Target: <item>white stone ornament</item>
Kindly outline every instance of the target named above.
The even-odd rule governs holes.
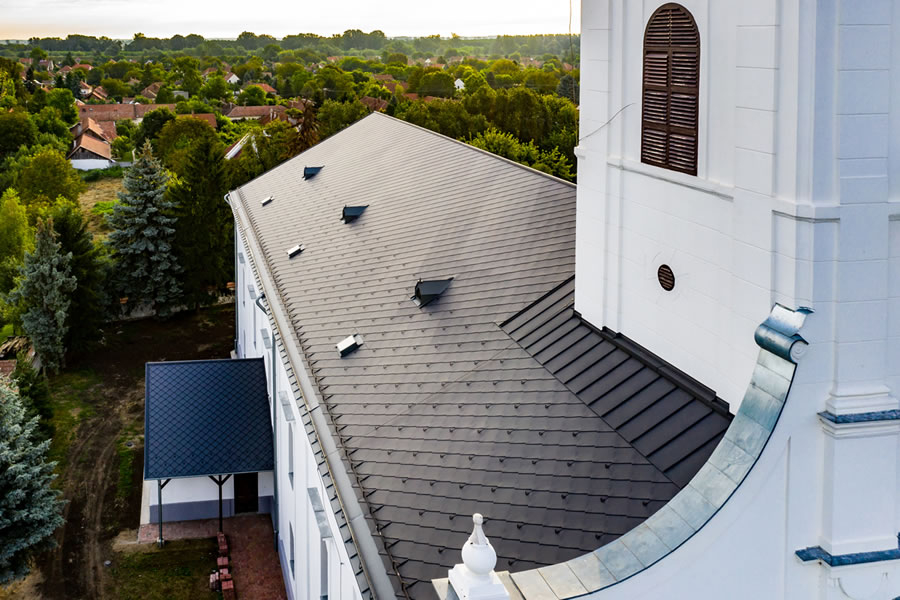
[[[484,520],[481,514],[475,513],[473,517],[474,527],[472,533],[462,548],[462,555],[463,563],[455,565],[449,572],[449,582],[456,594],[460,600],[508,600],[510,596],[502,582],[494,571],[497,559],[496,553],[486,536],[482,527]]]

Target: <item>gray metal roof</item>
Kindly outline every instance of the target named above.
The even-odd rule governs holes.
[[[145,435],[144,479],[161,479],[235,473],[272,471],[274,458],[272,434],[264,363],[262,359],[165,362],[146,364]]]
[[[508,333],[498,325],[545,297],[574,273],[575,189],[572,185],[377,112],[241,188],[232,197],[264,255],[252,258],[271,275],[293,327],[292,336],[311,374],[384,563],[365,568],[386,568],[400,596],[432,598],[430,579],[446,575],[468,533],[459,521],[481,511],[490,519],[491,539],[499,555],[498,568],[519,570],[567,560],[618,537],[643,521],[679,491],[682,479],[665,462],[683,463],[691,451],[674,461],[663,461],[666,445],[698,422],[695,418],[661,418],[667,425],[656,438],[657,460],[651,459],[586,401],[511,328]],[[650,368],[670,393],[647,399],[636,389],[630,397],[656,407],[668,395],[680,398],[681,405],[668,404],[671,414],[701,406],[705,415],[715,411],[696,386],[684,393],[686,379],[669,374],[646,356],[637,371]],[[411,300],[417,281],[451,278],[453,284],[438,298],[421,309]],[[356,332],[366,340],[357,351],[341,359],[334,344]],[[369,205],[359,220],[346,225],[339,218],[344,205]],[[694,451],[705,460],[716,432],[704,430]],[[303,180],[304,166],[325,166],[315,178]],[[306,250],[291,259],[285,251],[301,242]],[[623,342],[613,346],[621,353],[637,352]],[[272,194],[276,200],[263,207],[260,201]]]

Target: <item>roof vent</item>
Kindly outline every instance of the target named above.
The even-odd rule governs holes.
[[[364,212],[368,205],[363,206],[344,206],[342,213],[342,220],[346,223],[350,223],[356,221]]]
[[[344,339],[336,345],[337,348],[341,357],[345,357],[359,348],[363,344],[363,340],[362,336],[358,334],[354,334]]]
[[[270,195],[261,201],[261,205],[264,206],[268,205],[270,203],[274,200],[274,196]]]
[[[446,290],[449,286],[453,278],[439,280],[421,280],[416,284],[415,293],[411,300],[420,308],[425,306],[440,297]]]
[[[312,167],[306,166],[304,169],[303,176],[304,180],[310,179],[317,175],[321,171],[323,167],[321,166]]]
[[[304,251],[304,246],[301,244],[299,244],[287,250],[287,252],[289,259],[294,257]]]

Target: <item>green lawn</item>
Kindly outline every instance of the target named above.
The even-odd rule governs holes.
[[[158,549],[155,545],[143,547],[142,551],[116,554],[110,569],[113,582],[113,597],[123,600],[214,600],[220,598],[219,594],[208,591],[208,575],[216,568],[217,546],[215,538],[198,540],[177,540],[167,542],[163,549]]]
[[[134,465],[135,455],[140,447],[135,441],[140,435],[140,423],[131,423],[122,433],[117,440],[118,469],[119,475],[117,485],[116,497],[120,501],[126,501],[131,494],[134,478]],[[129,442],[133,445],[128,446]]]
[[[50,379],[53,412],[52,425],[54,433],[48,457],[58,463],[57,472],[64,472],[67,456],[70,444],[75,437],[80,423],[94,414],[93,406],[96,402],[91,398],[101,384],[101,380],[93,371],[83,370],[82,371],[64,372]]]

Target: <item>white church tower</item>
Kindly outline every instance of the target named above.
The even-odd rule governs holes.
[[[581,111],[578,183],[576,310],[594,325],[620,331],[717,391],[737,412],[758,355],[753,332],[775,304],[813,309],[801,333],[810,348],[799,364],[785,408],[767,446],[741,486],[704,529],[655,566],[592,596],[598,598],[642,598],[893,599],[900,596],[898,453],[900,378],[900,0],[684,0],[678,4],[649,0],[584,0],[582,8]]]

